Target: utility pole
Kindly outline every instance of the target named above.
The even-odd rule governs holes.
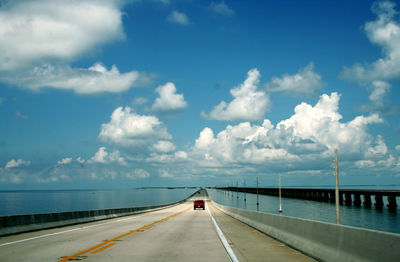
[[[279,196],[280,206],[279,211],[281,214],[282,210],[282,203],[281,188],[281,176],[280,174],[278,175],[279,179]]]
[[[244,202],[246,202],[246,180],[244,180]]]
[[[236,184],[237,197],[237,201],[238,201],[238,197],[239,199],[238,194],[238,180]]]
[[[259,211],[259,202],[258,187],[258,177],[257,175],[256,186],[257,200],[257,211]]]
[[[335,161],[334,159],[335,167],[335,194],[336,212],[336,223],[339,224],[340,224],[340,216],[339,199],[339,175],[338,158],[338,151],[339,150],[335,149]]]

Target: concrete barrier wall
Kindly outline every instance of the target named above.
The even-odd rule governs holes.
[[[352,227],[296,218],[241,209],[220,205],[214,202],[215,206],[227,214],[302,252],[319,260],[328,261],[400,261],[400,234],[395,234]],[[268,258],[268,252],[264,255]]]
[[[4,216],[0,217],[0,236],[4,236],[8,235],[39,230],[84,223],[119,217],[148,212],[172,206],[184,202],[198,192],[197,191],[184,200],[173,203],[161,205],[141,207],[106,209],[102,210],[80,211],[53,213],[42,214],[22,215]]]

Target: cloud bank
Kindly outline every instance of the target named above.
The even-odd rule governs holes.
[[[90,0],[80,1],[39,0],[35,1],[10,1],[3,5],[0,14],[0,50],[4,50],[0,54],[0,71],[13,70],[31,66],[45,61],[60,60],[70,60],[90,51],[93,47],[124,38],[122,23],[122,14],[116,1],[94,1]]]
[[[22,1],[9,1],[5,3],[0,11],[0,60],[0,81],[16,86],[33,90],[38,90],[44,87],[67,90],[72,90],[79,94],[94,94],[104,92],[116,93],[125,91],[132,87],[149,83],[151,79],[149,75],[135,71],[120,73],[117,66],[113,65],[109,70],[99,62],[88,68],[72,68],[69,63],[78,59],[82,56],[88,56],[102,46],[125,38],[122,21],[121,1],[95,0],[70,1],[52,0]]]
[[[346,123],[341,123],[342,116],[338,113],[340,96],[335,92],[330,95],[322,95],[316,105],[312,106],[306,103],[302,103],[295,108],[295,114],[273,126],[269,120],[265,119],[261,125],[253,125],[248,122],[243,122],[237,125],[228,125],[226,129],[216,134],[208,127],[202,131],[193,148],[192,156],[201,160],[206,165],[212,165],[221,166],[235,164],[256,164],[271,165],[283,171],[298,168],[306,162],[331,157],[336,147],[346,157],[355,156],[361,158],[377,158],[386,154],[385,144],[379,137],[375,139],[367,131],[367,126],[384,122],[376,113],[369,116],[359,116]]]
[[[241,176],[248,174],[299,174],[320,174],[333,172],[329,167],[333,157],[334,149],[338,149],[343,170],[351,169],[353,174],[362,172],[366,168],[378,173],[382,170],[397,172],[400,165],[400,146],[389,149],[382,136],[369,134],[368,129],[371,125],[384,123],[378,114],[359,115],[345,123],[339,111],[340,94],[334,93],[321,95],[317,103],[313,105],[304,102],[297,105],[292,116],[273,125],[270,120],[265,119],[259,124],[246,121],[233,125],[228,125],[222,130],[216,133],[209,127],[204,128],[186,151],[178,150],[164,124],[155,117],[136,114],[128,107],[124,108],[120,107],[113,112],[110,121],[101,126],[99,139],[123,150],[124,156],[117,150],[109,151],[104,147],[100,147],[94,155],[86,161],[78,157],[75,162],[70,158],[64,158],[53,168],[32,173],[28,167],[31,163],[21,159],[9,161],[4,168],[0,168],[0,180],[5,183],[19,183],[30,181],[45,183],[60,181],[73,181],[79,178],[96,181],[110,180],[136,180],[150,178],[150,174],[158,174],[158,177],[169,179],[197,179],[206,177]]]
[[[114,65],[108,70],[105,66],[100,63],[96,63],[87,69],[81,68],[72,68],[68,66],[56,66],[49,64],[34,68],[26,72],[0,76],[0,80],[21,87],[37,91],[43,88],[54,88],[64,90],[71,90],[78,94],[94,94],[106,92],[113,93],[117,93],[129,90],[132,87],[145,85],[151,82],[151,76],[137,71],[133,71],[125,73],[120,73],[117,67]]]

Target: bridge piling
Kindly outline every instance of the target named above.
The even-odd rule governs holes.
[[[324,200],[324,197],[322,192],[318,192],[317,195],[318,200],[317,198],[317,200],[321,202]]]
[[[387,201],[387,206],[389,209],[390,210],[396,210],[397,207],[396,198],[395,196],[388,196]]]
[[[371,200],[371,196],[367,194],[364,194],[363,199],[363,206],[366,208],[370,208],[372,204]]]
[[[329,192],[324,192],[323,195],[323,201],[325,202],[329,202]]]
[[[383,196],[381,195],[375,195],[375,200],[374,204],[377,210],[378,209],[382,209],[384,205],[383,202]]]
[[[345,205],[350,206],[352,203],[352,197],[351,193],[345,193],[345,200],[344,198]]]
[[[354,206],[359,207],[361,206],[361,199],[360,194],[354,194],[354,198],[353,202]]]

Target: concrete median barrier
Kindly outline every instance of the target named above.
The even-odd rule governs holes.
[[[148,206],[142,207],[120,208],[99,210],[79,211],[52,213],[40,214],[4,216],[0,217],[0,236],[4,236],[8,235],[39,230],[59,227],[76,224],[92,222],[107,219],[131,215],[157,210],[179,204],[190,198],[198,192],[197,191],[185,199],[177,202],[162,205]]]
[[[314,258],[325,261],[399,261],[400,255],[400,234],[395,234],[340,225],[271,214],[241,209],[220,205],[214,202],[215,206],[225,213],[292,247]]]

